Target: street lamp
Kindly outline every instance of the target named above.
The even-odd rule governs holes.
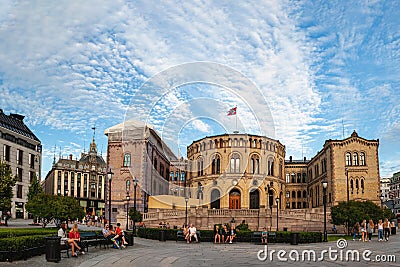
[[[280,201],[279,197],[276,197],[275,202],[276,200],[277,208],[277,225],[276,230],[277,232],[279,228],[278,226],[279,216],[279,212],[278,214],[279,210],[278,209],[279,205],[279,201]]]
[[[129,191],[127,191],[126,200],[127,200],[126,215],[127,213],[126,218],[126,230],[128,230],[129,222],[128,218],[129,216],[128,217],[129,213],[129,202],[130,198]]]
[[[109,214],[109,218],[108,223],[110,226],[111,222],[111,211],[112,213],[111,204],[111,184],[114,173],[112,171],[110,167],[107,173],[107,175],[109,183],[109,208],[108,206]]]
[[[326,209],[327,201],[326,197],[328,182],[325,180],[322,181],[323,191],[323,197],[324,213],[324,242],[327,242],[327,235],[326,218]]]
[[[349,202],[349,180],[348,173],[348,169],[346,166],[345,171],[347,182],[347,202]]]
[[[185,200],[186,205],[185,216],[185,228],[187,225],[187,208],[189,199],[186,195]]]
[[[266,193],[267,197],[266,202],[266,206],[269,205],[271,217],[270,222],[270,230],[271,232],[272,224],[272,204],[273,204],[271,200],[271,203],[269,198],[270,196],[271,187],[273,186],[273,182],[272,181],[264,187],[264,189]]]
[[[136,190],[138,183],[139,182],[135,179],[133,180],[134,188],[134,209],[133,226],[133,236],[137,235],[136,234],[136,225],[135,227],[136,219]]]

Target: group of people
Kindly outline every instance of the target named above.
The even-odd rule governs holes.
[[[390,223],[387,217],[384,221],[380,220],[377,222],[376,226],[371,218],[368,222],[364,219],[361,223],[357,222],[356,223],[353,228],[353,240],[358,240],[364,242],[370,242],[372,238],[372,235],[375,229],[379,230],[378,231],[378,241],[387,241],[389,240],[390,232],[391,227],[394,227],[394,222]]]
[[[162,220],[159,224],[159,228],[163,228],[170,229],[170,226],[168,222],[162,222]]]
[[[78,226],[75,222],[72,227],[68,234],[67,233],[67,227],[66,223],[62,223],[60,228],[58,231],[58,236],[61,237],[61,244],[65,244],[71,247],[72,255],[72,257],[77,257],[78,253],[84,256],[85,252],[83,251],[80,234],[78,230]]]
[[[109,224],[111,225],[105,224],[105,225],[102,231],[104,237],[114,244],[114,247],[120,249],[125,248],[126,244],[127,246],[128,244],[125,239],[124,233],[120,226],[121,226],[120,223],[117,223],[117,226],[114,231],[113,225]]]
[[[221,243],[221,239],[222,239],[222,243],[232,243],[236,237],[237,232],[236,231],[234,224],[229,230],[226,224],[225,226],[224,224],[223,229],[220,229],[218,225],[216,225],[214,231],[214,243]]]
[[[188,225],[184,225],[183,232],[183,234],[187,243],[190,243],[193,237],[196,241],[196,242],[200,242],[198,240],[197,231],[196,227],[192,224]]]

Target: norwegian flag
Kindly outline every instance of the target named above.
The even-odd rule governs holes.
[[[228,112],[227,116],[236,115],[237,107],[233,107],[235,108],[231,108]]]

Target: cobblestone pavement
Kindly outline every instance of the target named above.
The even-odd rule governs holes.
[[[181,242],[170,241],[164,242],[135,238],[135,246],[128,246],[125,250],[90,248],[88,253],[77,258],[64,258],[58,263],[47,262],[44,255],[35,257],[27,260],[8,263],[0,263],[1,266],[50,266],[65,267],[80,266],[84,267],[101,266],[143,266],[147,267],[154,266],[286,266],[290,265],[295,266],[366,266],[400,266],[400,235],[393,235],[388,242],[378,242],[375,236],[371,242],[347,241],[347,247],[340,249],[335,242],[296,245],[284,244],[269,244],[268,249],[268,256],[272,253],[273,259],[269,257],[264,261],[259,260],[257,255],[260,250],[264,250],[265,246],[246,243],[222,244],[215,244],[207,242],[188,244]],[[328,251],[324,254],[324,261],[313,260],[307,260],[309,251],[315,251],[317,259],[323,250]],[[397,262],[378,262],[374,259],[377,255],[394,256]],[[346,261],[346,254],[351,258],[356,249],[359,254],[359,261]],[[286,255],[280,254],[282,259],[286,257],[287,261],[279,261],[278,256],[278,250],[286,251]],[[299,262],[291,259],[296,257],[296,250],[299,254]],[[337,255],[337,260],[332,260],[329,256],[329,249],[332,257]],[[370,258],[370,262],[363,259],[363,253]],[[367,250],[372,251],[369,256]],[[302,254],[306,256],[302,261]],[[259,256],[265,256],[262,252]]]

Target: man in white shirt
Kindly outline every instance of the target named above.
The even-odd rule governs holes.
[[[196,233],[197,231],[196,226],[195,228],[193,224],[191,224],[189,228],[189,231],[190,235],[187,242],[189,243],[191,239],[191,238],[193,235],[196,240],[196,242],[198,242],[197,233]]]

